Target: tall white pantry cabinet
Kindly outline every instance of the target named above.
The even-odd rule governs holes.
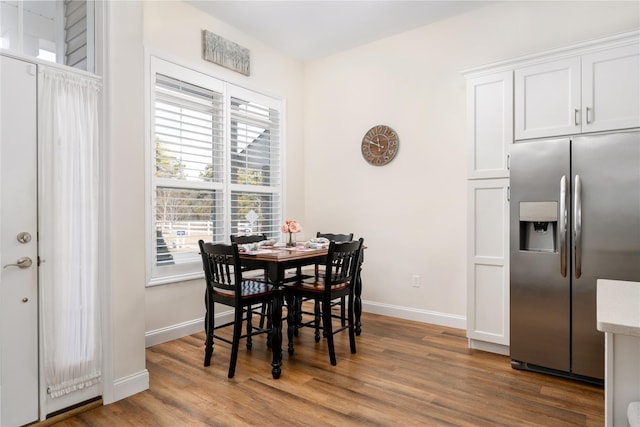
[[[509,355],[509,146],[521,140],[636,128],[640,127],[640,30],[551,51],[464,71],[467,87],[468,198],[467,203],[467,336],[471,348]]]

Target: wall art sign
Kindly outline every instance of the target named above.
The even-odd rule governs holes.
[[[226,39],[207,30],[202,30],[203,46],[203,59],[233,70],[247,76],[250,76],[250,54],[248,49],[241,46],[236,43]]]

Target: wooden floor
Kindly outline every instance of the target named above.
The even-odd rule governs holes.
[[[363,318],[363,333],[357,338],[358,354],[350,355],[346,330],[336,336],[337,366],[332,367],[329,363],[325,340],[314,344],[312,329],[303,329],[296,339],[296,355],[284,355],[282,377],[276,381],[271,376],[271,355],[263,337],[256,338],[251,353],[242,345],[234,379],[226,379],[230,351],[227,344],[217,343],[211,367],[203,368],[203,333],[197,334],[146,349],[147,365],[150,376],[150,389],[118,402],[90,410],[54,425],[60,426],[385,426],[604,426],[603,388],[545,375],[513,370],[507,357],[468,349],[465,331],[364,313]]]

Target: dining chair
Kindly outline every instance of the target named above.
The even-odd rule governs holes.
[[[321,313],[319,300],[314,302],[314,313],[307,312],[303,310],[303,303],[307,300],[303,299],[297,300],[298,316],[298,324],[302,321],[303,314],[307,314],[314,315],[316,319],[320,319],[316,322],[315,335],[315,341],[319,343],[320,337],[321,321]],[[316,232],[316,238],[325,238],[330,241],[340,242],[344,242],[353,240],[353,233],[345,234],[328,233]],[[345,298],[343,297],[336,301],[333,301],[331,306],[332,308],[336,306],[340,307],[341,321],[341,325],[345,327],[346,323]],[[316,278],[320,277],[324,272],[320,264],[315,264],[314,269],[314,274]],[[294,336],[298,334],[297,324],[294,328]],[[302,277],[305,272],[298,271],[297,275]]]
[[[353,240],[353,233],[346,234],[324,233],[318,231],[315,238],[322,237],[330,241],[339,242],[348,242]],[[302,322],[302,314],[310,314],[315,316],[316,318],[321,319],[320,308],[320,303],[315,300],[313,307],[313,313],[303,311],[303,304],[306,299],[301,299],[297,301],[298,309],[298,322]],[[331,302],[331,307],[340,306],[340,314],[342,317],[342,327],[346,324],[344,297],[339,300]],[[324,273],[320,264],[315,264],[314,269],[314,273],[315,277],[320,277],[320,275]],[[320,327],[322,322],[320,321],[316,323],[315,339],[317,343],[320,341]],[[306,272],[298,271],[297,274],[300,278]],[[297,325],[294,330],[294,334],[298,335]]]
[[[245,235],[230,235],[230,241],[239,245],[262,242],[263,241],[268,240],[267,234],[261,233],[263,234]],[[268,319],[270,313],[269,310],[270,304],[262,304],[260,311],[260,321],[259,325],[262,329],[265,325],[265,319]],[[260,269],[265,281],[268,281],[268,272],[264,269]],[[243,274],[254,270],[243,267]]]
[[[204,367],[209,366],[213,352],[215,338],[231,345],[231,356],[228,374],[228,379],[234,376],[239,347],[240,339],[246,338],[246,346],[249,351],[252,347],[252,337],[260,334],[271,333],[270,328],[252,327],[252,306],[259,304],[270,304],[273,298],[273,287],[265,282],[256,278],[243,278],[237,243],[228,244],[217,244],[209,243],[199,240],[200,253],[202,258],[206,284],[205,301],[206,312],[205,319],[205,350]],[[215,326],[215,303],[226,305],[234,308],[234,321]],[[216,333],[216,331],[229,326],[233,327],[232,339],[230,340]],[[246,321],[246,333],[242,333],[242,323]]]
[[[340,242],[353,241],[353,233],[345,234],[339,234],[325,233],[317,232],[317,238],[323,237],[331,241]],[[333,303],[332,306],[339,306],[341,311],[342,321],[342,326],[345,326],[345,301],[344,297],[339,300]],[[315,273],[317,277],[320,273],[320,267],[317,263],[315,266]]]
[[[328,233],[317,232],[316,235],[317,238],[325,238],[330,241],[341,242],[353,241],[353,233],[344,234]],[[345,326],[346,322],[345,299],[343,296],[340,300],[332,302],[331,307],[340,307],[341,319],[341,325]],[[322,265],[316,264],[315,267],[315,276],[318,277],[323,273],[321,270]],[[319,303],[314,304],[314,312],[319,312]],[[320,341],[319,340],[319,332],[320,331],[316,330],[316,342]]]
[[[321,304],[321,320],[316,316],[311,321],[298,323],[296,310],[289,311],[287,320],[289,325],[298,324],[299,327],[308,327],[319,328],[320,320],[327,342],[331,365],[337,365],[334,344],[334,334],[348,328],[351,353],[356,353],[354,312],[354,289],[359,267],[359,261],[363,244],[363,238],[356,241],[344,242],[331,241],[324,267],[325,274],[301,280],[284,288],[289,298],[296,300],[308,299]],[[344,326],[340,325],[337,329],[333,330],[333,318],[342,318],[342,316],[334,315],[331,310],[331,302],[346,296],[347,309],[346,322]],[[293,327],[288,327],[289,354],[293,354]]]

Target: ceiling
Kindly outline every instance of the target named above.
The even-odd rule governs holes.
[[[187,2],[220,20],[258,39],[292,57],[303,61],[316,59],[368,43],[444,19],[484,5],[491,2],[481,0],[469,1],[450,0],[446,1],[427,0],[327,1],[296,0],[274,1],[265,0],[259,1],[240,0],[230,1],[220,1],[188,0]]]

